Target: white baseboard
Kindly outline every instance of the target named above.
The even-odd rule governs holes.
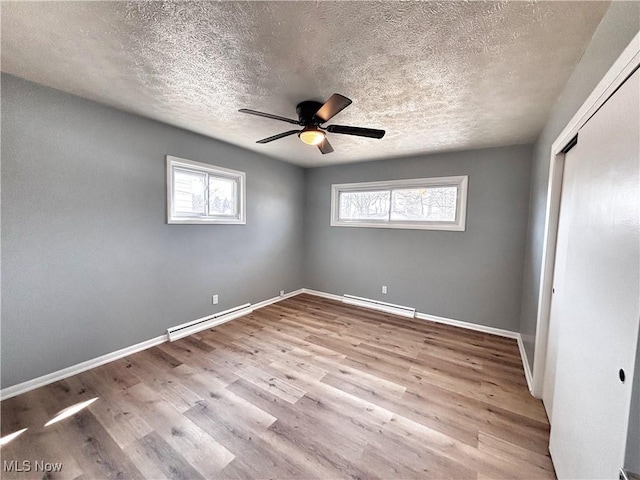
[[[527,356],[520,333],[504,329],[475,324],[467,322],[416,312],[416,318],[423,319],[467,329],[513,339],[517,341],[527,385],[530,392],[533,396],[533,388],[532,376]]]
[[[100,366],[105,364],[163,343],[167,340],[166,335],[162,335],[125,348],[124,348],[66,368],[34,379],[5,388],[0,391],[0,400],[4,400],[69,377]]]
[[[167,341],[167,334],[162,335],[145,341],[101,356],[31,380],[5,388],[0,391],[0,400],[4,400],[69,377],[163,343]],[[516,339],[519,347],[526,379],[531,392],[532,389],[532,377],[523,343],[519,333],[515,332],[427,314],[416,312],[414,317],[423,320],[427,320],[504,337]],[[303,293],[334,300],[343,303],[343,296],[310,289],[302,288],[281,296],[271,298],[257,303],[250,307],[253,311]],[[231,318],[225,319],[221,319],[220,324],[233,319]],[[217,325],[207,325],[207,329]]]
[[[496,335],[508,338],[516,339],[520,336],[518,332],[481,325],[463,321],[451,319],[423,313],[415,312],[415,318],[432,321],[472,330]],[[344,298],[343,296],[315,290],[304,288],[300,293],[304,293],[320,297],[334,300],[342,303]]]
[[[269,299],[259,302],[253,305],[253,308],[256,309],[262,308],[267,306],[303,293],[305,289],[299,289],[288,293],[282,296],[273,297]]]
[[[519,337],[519,333],[514,331],[476,324],[469,322],[446,318],[433,315],[416,312],[415,317],[422,320],[426,320],[458,327],[466,329],[495,335],[508,338],[516,339]]]
[[[517,341],[522,361],[524,370],[525,376],[529,390],[532,395],[535,396],[533,390],[533,378],[529,363],[528,358],[521,335],[518,333]]]
[[[315,290],[304,288],[303,287],[302,292],[303,293],[310,294],[316,296],[324,298],[330,299],[341,302],[342,300],[342,296],[340,295],[333,294]]]
[[[0,401],[8,399],[35,389],[64,379],[91,369],[133,354],[163,343],[169,339],[166,333],[162,335],[142,342],[86,361],[12,386],[0,390]],[[255,310],[302,293],[304,289],[299,289],[283,296],[274,297],[251,306],[251,310]],[[213,328],[213,327],[231,320],[233,318],[220,317],[219,322],[212,321],[210,325],[207,321],[206,328]],[[241,315],[249,314],[246,312]]]
[[[426,320],[449,325],[457,327],[495,335],[516,340],[518,345],[524,372],[528,387],[533,396],[532,384],[532,376],[527,356],[520,333],[509,330],[496,328],[438,316],[416,312],[414,317],[421,320]],[[344,297],[337,295],[304,288],[301,292],[342,302]]]

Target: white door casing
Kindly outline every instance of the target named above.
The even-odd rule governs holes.
[[[553,383],[550,449],[558,478],[616,478],[618,469],[623,465],[640,313],[640,168],[640,74],[637,70],[580,130],[577,145],[566,155],[562,197],[560,233],[556,255],[557,276],[554,282],[550,331],[557,334],[555,341],[556,368],[554,382],[545,380],[545,386]],[[624,383],[619,380],[619,369],[624,369],[626,379]]]
[[[543,238],[538,300],[534,354],[535,358],[532,368],[532,394],[538,398],[543,398],[543,386],[546,370],[546,354],[552,292],[552,285],[555,256],[562,176],[564,165],[564,155],[561,151],[587,121],[615,91],[634,70],[640,66],[640,32],[638,32],[590,94],[553,143],[550,154]]]
[[[548,335],[546,355],[546,370],[544,378],[542,397],[547,416],[551,420],[553,412],[553,399],[555,387],[558,343],[558,336],[559,322],[550,321]],[[563,205],[561,202],[558,224],[556,247],[556,254],[553,277],[555,285],[562,285],[564,281],[564,274],[566,267],[566,255],[560,255],[559,252],[565,252],[568,246],[567,209],[562,209]],[[552,287],[552,299],[550,309],[550,318],[563,318],[563,295],[554,296],[555,287]],[[572,194],[571,185],[567,180],[574,178],[575,174],[570,171],[563,175],[561,201],[566,205]],[[575,161],[566,162],[567,157],[575,155],[576,149],[565,154],[563,172],[566,168],[570,169],[575,165]]]

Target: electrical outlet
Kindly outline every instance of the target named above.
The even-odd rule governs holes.
[[[280,294],[279,292],[280,297],[283,297],[285,295],[285,291],[284,290],[280,290]]]
[[[388,286],[384,285],[382,287],[382,294],[387,294],[387,287]]]
[[[219,300],[218,295],[216,294],[212,296],[212,304],[218,304]]]

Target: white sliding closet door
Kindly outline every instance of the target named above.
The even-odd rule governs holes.
[[[640,314],[640,176],[640,74],[637,70],[580,130],[577,145],[566,154],[559,230],[561,234],[557,247],[550,329],[555,347],[555,379],[544,383],[553,387],[550,448],[558,478],[617,478],[619,468],[623,466]],[[553,364],[545,374],[553,374]]]

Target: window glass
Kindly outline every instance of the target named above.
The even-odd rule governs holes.
[[[389,207],[390,191],[364,191],[360,192],[340,192],[340,218],[347,220],[388,220],[389,216]]]
[[[167,223],[196,224],[245,224],[245,173],[233,170],[171,156],[167,156]]]
[[[205,215],[205,191],[207,175],[203,173],[195,172],[176,168],[174,171],[174,212],[179,215]]]
[[[468,176],[457,176],[356,183],[332,185],[331,210],[331,226],[421,229],[461,231],[466,230],[466,201]]]
[[[236,216],[236,189],[237,181],[234,179],[222,177],[216,177],[210,176],[209,183],[209,215],[217,215]]]
[[[446,221],[451,222],[455,221],[456,213],[457,189],[454,185],[449,187],[396,189],[392,190],[392,205],[390,217],[392,221]]]

